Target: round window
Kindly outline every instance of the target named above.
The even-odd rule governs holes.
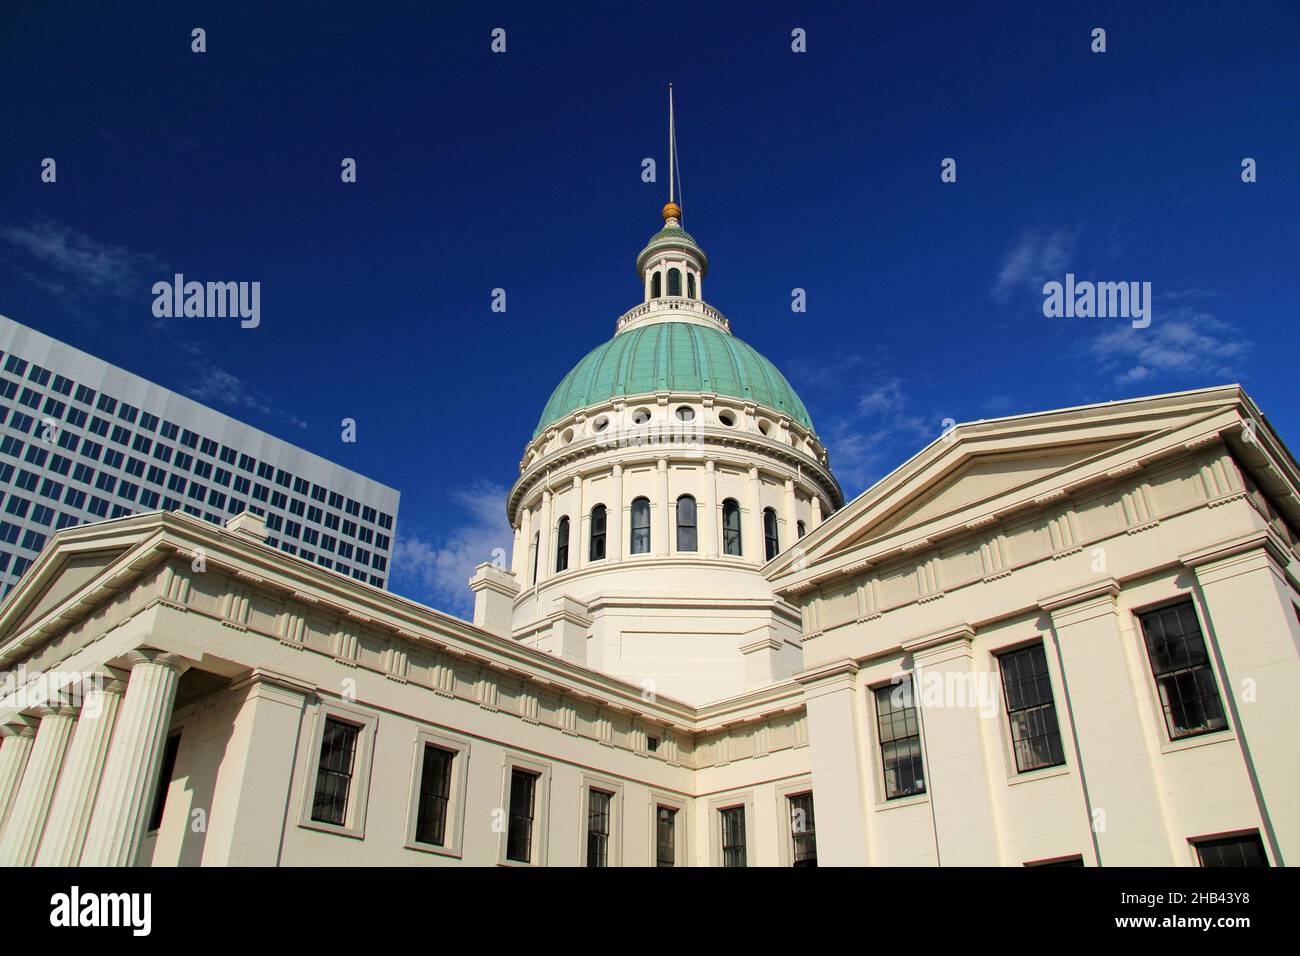
[[[693,421],[695,417],[695,410],[689,406],[681,406],[676,409],[675,415],[677,419],[683,422],[689,422]]]
[[[634,411],[632,418],[634,424],[639,425],[647,423],[652,418],[649,409],[641,408]]]
[[[609,420],[607,416],[602,416],[593,422],[593,430],[598,433],[602,432],[608,428],[609,424]]]

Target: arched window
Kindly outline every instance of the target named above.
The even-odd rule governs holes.
[[[765,508],[763,514],[763,527],[764,531],[766,560],[772,560],[779,552],[778,529],[776,511],[771,508]]]
[[[806,524],[802,519],[797,522],[797,535],[800,539],[806,535]]]
[[[647,498],[641,497],[634,500],[631,507],[631,554],[648,554],[650,550],[650,503]]]
[[[602,504],[594,507],[590,514],[589,561],[603,560],[606,556],[606,528],[607,508]]]
[[[689,298],[694,299],[696,296],[696,292],[695,277],[693,273],[687,273],[687,294]]]
[[[741,525],[740,509],[736,500],[728,498],[724,501],[722,506],[723,542],[724,554],[738,556],[742,554]]]
[[[568,516],[560,517],[558,524],[556,542],[556,563],[555,567],[556,573],[565,571],[568,566],[569,534],[570,523]]]
[[[667,279],[667,295],[670,297],[680,297],[682,293],[681,271],[675,267],[668,270]]]
[[[677,551],[682,552],[693,552],[697,550],[697,535],[696,502],[692,495],[682,495],[677,500],[676,507],[677,529]]]
[[[532,557],[532,581],[535,585],[538,580],[540,539],[540,532],[535,532],[531,547]]]
[[[651,290],[651,298],[657,298],[661,297],[662,285],[662,274],[659,272],[655,272],[652,277]]]

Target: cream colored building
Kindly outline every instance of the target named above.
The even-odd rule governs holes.
[[[727,318],[702,300],[708,261],[673,207],[636,262],[644,300],[618,319],[615,336],[583,359],[548,402],[506,504],[516,538],[510,567],[480,565],[471,624],[275,550],[255,514],[218,527],[179,512],[138,515],[58,532],[0,607],[0,667],[10,679],[0,706],[0,863],[8,865],[765,865],[1282,864],[1300,855],[1300,581],[1300,469],[1250,399],[1232,386],[959,425],[846,506],[806,410],[777,370],[732,335]]]

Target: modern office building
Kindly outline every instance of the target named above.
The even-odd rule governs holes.
[[[388,579],[399,492],[0,315],[0,587],[5,593],[20,578],[54,530],[151,510],[181,511],[218,525],[247,509],[265,517],[273,547],[380,588]]]
[[[643,297],[557,387],[526,446],[506,507],[517,533],[512,567],[479,566],[472,624],[337,574],[271,545],[272,532],[251,512],[221,525],[181,511],[134,515],[57,532],[0,607],[0,672],[16,675],[0,704],[0,865],[314,865],[689,866],[932,865],[1171,866],[1282,865],[1300,857],[1300,467],[1249,397],[1232,385],[958,425],[846,505],[808,411],[774,366],[732,335],[729,321],[701,299],[708,261],[672,205],[638,259]]]

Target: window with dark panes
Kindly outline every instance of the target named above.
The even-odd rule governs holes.
[[[1179,739],[1222,730],[1228,725],[1197,617],[1191,600],[1138,616],[1170,739]]]
[[[415,839],[419,842],[439,846],[445,845],[447,821],[453,763],[456,752],[427,743],[424,750],[418,801]]]
[[[677,809],[665,806],[658,806],[656,814],[656,867],[675,867],[676,836],[675,821]]]
[[[590,517],[590,528],[589,561],[603,560],[606,556],[606,532],[607,510],[604,505],[598,505],[592,509]]]
[[[650,552],[650,502],[646,497],[636,498],[632,503],[630,520],[631,524],[631,554],[645,554]]]
[[[1269,863],[1263,844],[1258,832],[1230,837],[1193,841],[1201,867],[1220,868],[1249,868],[1268,867]]]
[[[918,719],[913,697],[911,679],[907,678],[899,683],[878,688],[874,691],[885,796],[887,800],[924,793],[925,783]]]
[[[677,551],[682,552],[693,552],[697,550],[697,534],[696,501],[691,495],[683,495],[677,499],[676,506],[677,534]]]
[[[792,865],[796,867],[811,868],[817,866],[817,854],[815,836],[815,825],[813,795],[809,792],[790,796],[788,800],[790,815],[790,826],[792,841]]]
[[[720,810],[722,861],[723,867],[746,867],[746,851],[745,810],[744,806],[738,806]]]
[[[354,770],[357,746],[361,728],[356,725],[332,718],[327,718],[322,736],[311,820],[341,826],[346,824],[348,804]]]
[[[1013,749],[1019,773],[1041,768],[1065,763],[1050,678],[1042,644],[999,655],[999,662]]]
[[[587,857],[586,866],[591,867],[608,867],[608,853],[611,828],[611,808],[613,800],[612,794],[592,787],[588,792]]]
[[[520,768],[513,768],[511,774],[509,817],[507,835],[506,858],[511,861],[522,862],[532,862],[532,843],[537,774]]]

